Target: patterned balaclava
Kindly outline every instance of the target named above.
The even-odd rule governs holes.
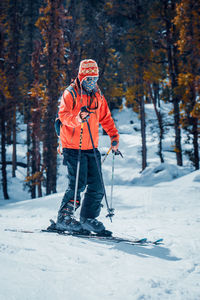
[[[96,86],[99,76],[99,70],[97,64],[94,60],[91,59],[81,60],[80,64],[78,76],[80,83],[87,92],[92,92]]]
[[[85,91],[90,93],[95,89],[97,81],[98,81],[98,77],[89,77],[85,78],[82,82],[82,85]]]

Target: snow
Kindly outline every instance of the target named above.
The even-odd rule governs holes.
[[[157,246],[132,246],[124,243],[115,244],[39,232],[41,228],[46,228],[50,218],[56,219],[57,212],[67,184],[65,169],[62,165],[62,158],[59,158],[59,164],[58,193],[31,200],[26,190],[22,189],[25,173],[25,169],[18,167],[17,172],[17,178],[10,179],[9,192],[11,201],[0,200],[0,296],[0,300],[53,300],[57,299],[84,300],[119,300],[123,299],[138,300],[161,300],[165,299],[196,300],[200,299],[200,200],[200,171],[194,171],[187,165],[176,167],[174,152],[164,151],[165,163],[160,165],[159,158],[156,154],[158,140],[148,132],[148,168],[141,174],[141,142],[140,133],[132,128],[139,127],[139,121],[136,114],[127,108],[120,112],[115,112],[116,123],[121,132],[120,149],[125,158],[115,157],[115,181],[113,200],[115,214],[112,224],[105,216],[107,212],[105,205],[99,218],[114,235],[133,238],[137,237],[141,238],[146,237],[151,240],[164,237],[164,244]],[[112,154],[110,154],[103,165],[103,170],[108,198],[110,197]],[[100,142],[100,150],[104,153],[109,149],[109,138],[101,135]],[[6,231],[4,229],[15,229],[36,230],[35,234]],[[167,148],[173,143],[173,136],[171,130],[165,139]],[[154,124],[155,120],[151,106],[148,106],[148,115]],[[26,150],[20,147],[21,161]]]
[[[170,181],[181,176],[185,175],[185,174],[190,172],[190,170],[184,169],[183,168],[176,165],[166,163],[162,163],[158,165],[157,164],[154,168],[152,167],[148,167],[137,177],[136,177],[132,180],[132,184],[143,185],[148,185],[152,186],[154,184],[165,181]]]

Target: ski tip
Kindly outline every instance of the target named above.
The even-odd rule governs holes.
[[[161,238],[159,239],[155,241],[154,240],[154,244],[157,244],[155,245],[162,243],[163,242],[163,238]]]
[[[55,225],[56,224],[54,220],[52,219],[50,219],[50,223],[53,225]]]

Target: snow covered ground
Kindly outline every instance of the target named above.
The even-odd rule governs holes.
[[[168,151],[164,152],[165,164],[160,164],[155,152],[157,151],[157,140],[148,132],[148,167],[143,174],[139,172],[141,168],[140,148],[141,144],[140,134],[136,129],[139,124],[134,114],[129,110],[124,110],[116,114],[117,124],[121,134],[120,149],[124,155],[123,159],[119,157],[115,157],[115,183],[113,203],[115,208],[115,216],[112,223],[106,217],[106,207],[102,209],[100,219],[113,234],[125,237],[146,237],[151,240],[158,238],[164,238],[164,244],[159,246],[133,246],[126,244],[114,244],[107,242],[100,242],[46,233],[24,233],[5,231],[6,228],[32,230],[46,228],[51,217],[55,219],[67,182],[62,164],[59,170],[58,193],[38,199],[28,200],[27,191],[22,191],[22,183],[25,175],[23,168],[18,168],[16,179],[10,179],[9,193],[11,197],[10,201],[0,200],[0,300],[53,300],[57,299],[88,300],[120,300],[125,299],[136,300],[155,300],[160,299],[200,300],[200,171],[192,172],[188,165],[181,168],[176,167],[174,153]],[[104,177],[109,199],[110,193],[112,157],[111,153],[103,167]],[[105,153],[109,146],[109,137],[101,136],[100,141],[100,150]],[[165,140],[166,150],[173,144],[173,135],[168,135]],[[130,125],[130,120],[134,120],[134,124]],[[149,110],[148,115],[152,112],[149,106]]]

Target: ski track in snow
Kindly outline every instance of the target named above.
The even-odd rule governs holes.
[[[10,191],[13,200],[6,202],[0,200],[0,300],[53,300],[57,299],[84,300],[120,300],[124,299],[137,300],[200,300],[200,294],[200,171],[193,172],[171,181],[166,181],[174,171],[169,164],[175,164],[171,153],[169,153],[165,169],[160,177],[152,172],[138,185],[130,183],[138,174],[138,169],[140,165],[140,155],[138,154],[139,134],[135,136],[128,134],[121,135],[120,149],[124,155],[124,159],[117,158],[115,168],[115,184],[113,201],[115,209],[115,214],[112,225],[106,217],[106,207],[102,209],[100,219],[113,234],[124,237],[141,238],[145,237],[151,240],[164,237],[164,244],[157,246],[134,246],[123,243],[117,244],[84,239],[68,236],[61,236],[51,233],[24,233],[5,231],[5,228],[31,230],[46,228],[50,218],[56,218],[57,212],[66,184],[66,179],[64,175],[59,177],[59,193],[38,199],[19,201],[22,193],[18,192],[20,187],[15,186],[16,191]],[[103,168],[108,198],[110,191],[112,156],[110,154]],[[153,163],[157,144],[153,144],[149,155],[153,167],[158,165],[158,159]],[[108,145],[108,137],[101,137],[100,142],[101,147]],[[130,127],[125,122],[126,112],[121,121],[123,130]],[[63,167],[59,166],[62,174]]]

